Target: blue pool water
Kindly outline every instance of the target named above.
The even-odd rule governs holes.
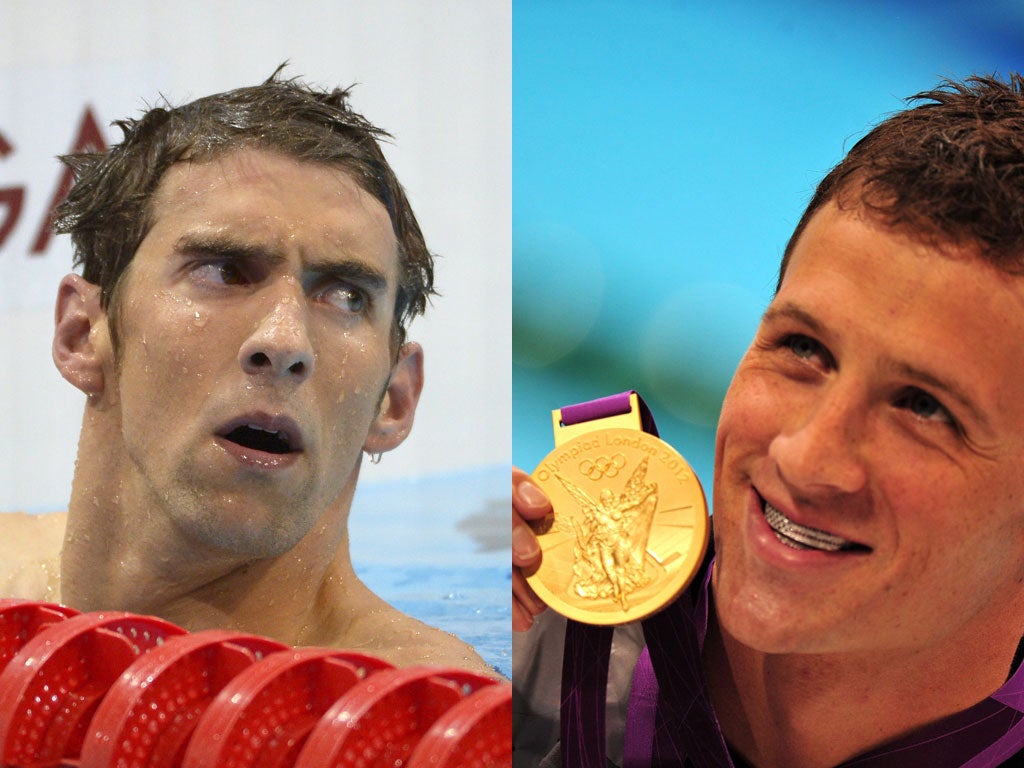
[[[476,648],[482,657],[504,675],[511,676],[511,641],[509,511],[509,468],[502,466],[410,480],[360,482],[350,517],[351,552],[356,571],[369,587],[395,607],[427,623],[453,633]]]

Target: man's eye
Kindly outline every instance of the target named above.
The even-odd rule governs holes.
[[[895,405],[905,409],[919,418],[926,420],[938,420],[954,424],[951,414],[940,402],[928,393],[916,388],[911,388],[905,392],[896,400]]]
[[[821,353],[822,349],[819,343],[810,337],[799,334],[787,336],[783,344],[796,356],[803,359],[809,359]]]
[[[200,281],[226,285],[238,285],[245,282],[242,272],[237,265],[232,262],[208,262],[197,265],[193,270],[193,275]]]
[[[347,284],[341,283],[328,286],[320,292],[321,299],[347,313],[358,314],[363,313],[368,307],[368,299],[363,292]]]

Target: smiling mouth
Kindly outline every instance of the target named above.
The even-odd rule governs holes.
[[[798,550],[814,550],[828,552],[871,552],[869,547],[817,529],[800,525],[791,520],[765,500],[764,505],[765,519],[778,540],[785,545]]]
[[[289,436],[282,431],[268,429],[252,424],[247,424],[236,427],[222,437],[229,441],[248,449],[274,454],[285,454],[294,452]]]

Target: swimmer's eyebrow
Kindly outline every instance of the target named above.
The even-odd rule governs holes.
[[[768,324],[782,320],[794,320],[805,325],[815,334],[824,335],[825,329],[815,316],[790,301],[780,303],[772,303],[763,314],[762,322]]]
[[[174,245],[175,252],[195,256],[243,262],[262,262],[269,268],[286,261],[287,257],[281,251],[256,243],[247,242],[223,235],[187,234],[178,238]],[[369,293],[382,294],[387,291],[388,283],[386,274],[376,267],[358,258],[347,257],[340,259],[327,259],[319,258],[303,261],[303,271],[319,280],[326,278],[356,283]]]
[[[285,261],[284,254],[274,249],[222,235],[212,235],[185,233],[174,242],[174,250],[178,253],[190,255],[241,261],[248,260],[265,262],[269,264],[276,264]]]
[[[311,260],[306,262],[304,269],[319,280],[326,278],[342,282],[353,282],[369,293],[383,295],[388,290],[388,281],[384,272],[365,262],[355,258],[348,258],[341,260]]]

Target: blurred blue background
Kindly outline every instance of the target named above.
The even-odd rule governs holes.
[[[884,2],[739,2],[514,0],[513,19],[513,461],[529,471],[552,449],[550,409],[635,387],[654,410],[661,434],[693,464],[710,498],[715,422],[729,380],[772,294],[780,255],[818,180],[871,125],[903,106],[903,98],[932,87],[942,78],[1024,69],[1024,3]]]

